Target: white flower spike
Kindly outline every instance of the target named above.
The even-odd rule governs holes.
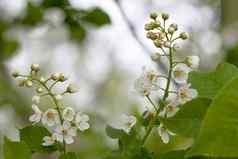
[[[181,63],[182,64],[177,64],[174,69],[173,72],[173,77],[176,82],[180,84],[188,82],[187,81],[188,77],[188,73],[189,73],[191,69],[185,64]]]
[[[49,109],[44,113],[42,118],[42,122],[44,125],[53,126],[59,123],[60,121],[59,115],[57,111],[58,110],[52,109],[51,108]]]
[[[50,136],[46,136],[43,138],[43,142],[42,145],[45,146],[50,146],[54,144],[55,144],[56,138],[57,137],[53,134],[50,138]]]
[[[196,97],[197,97],[198,93],[197,90],[190,88],[191,84],[185,84],[181,86],[178,90],[177,99],[180,104],[184,104],[189,101]]]
[[[135,125],[137,121],[136,117],[132,115],[123,114],[122,116],[121,127],[122,130],[129,134],[131,130]]]
[[[150,94],[152,90],[153,91],[158,90],[159,88],[157,84],[158,76],[153,70],[146,71],[144,67],[143,69],[143,72],[141,76],[135,81],[135,88],[138,93],[143,96],[146,96]]]
[[[158,132],[160,136],[163,143],[168,144],[170,139],[170,136],[175,136],[176,134],[170,131],[161,123],[159,127],[158,128]]]
[[[185,62],[187,66],[193,69],[197,69],[199,66],[200,58],[197,56],[188,56],[185,58]]]
[[[40,102],[40,96],[35,95],[35,96],[32,97],[32,102],[35,104],[39,104]]]
[[[179,110],[178,103],[177,101],[170,101],[164,108],[160,113],[159,115],[162,117],[166,118],[170,118],[174,116]]]
[[[29,117],[29,121],[34,123],[35,124],[41,121],[42,116],[42,112],[41,111],[38,107],[38,106],[34,104],[33,103],[32,108],[34,112],[34,114]]]
[[[75,119],[75,123],[77,127],[80,131],[83,131],[89,129],[90,126],[88,122],[89,120],[89,116],[85,114],[81,113],[83,112],[78,112],[76,115]]]
[[[74,119],[75,113],[74,109],[70,107],[66,107],[63,111],[62,116],[63,114],[63,119],[69,121],[73,121]]]
[[[54,135],[55,135],[57,141],[62,143],[65,142],[67,144],[72,144],[74,141],[73,137],[77,136],[76,135],[76,128],[72,127],[70,122],[64,121],[63,125],[60,125],[56,127]]]

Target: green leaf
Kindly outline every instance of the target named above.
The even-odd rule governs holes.
[[[118,139],[122,137],[125,133],[123,130],[114,128],[110,126],[107,126],[106,128],[106,132],[109,137],[113,139]]]
[[[12,56],[18,48],[19,46],[18,42],[15,40],[4,40],[2,43],[2,47],[0,47],[2,49],[0,50],[2,55],[0,56],[4,59],[6,59]]]
[[[64,154],[59,157],[59,159],[77,159],[78,158],[76,154],[77,153],[69,152],[65,154]]]
[[[24,25],[28,25],[32,26],[36,25],[43,20],[43,11],[41,7],[39,6],[37,6],[29,2],[28,3],[26,11],[26,14],[22,20],[22,22]]]
[[[197,156],[218,157],[238,157],[238,149],[237,151],[238,143],[238,115],[237,117],[238,111],[238,76],[224,86],[219,92],[216,96],[208,109],[197,138],[194,145],[187,155],[189,157]]]
[[[4,153],[4,159],[31,159],[31,154],[30,150],[27,145],[23,142],[13,142],[8,139],[5,136],[4,141],[3,149]]]
[[[186,103],[187,104],[182,105],[179,111],[174,117],[166,119],[162,119],[164,120],[164,123],[171,131],[176,133],[177,134],[187,137],[192,137],[196,136],[200,129],[201,125],[201,124],[206,113],[206,111],[209,106],[211,102],[211,100],[210,99],[202,98],[198,98],[191,101]]]
[[[238,45],[236,45],[236,46],[232,48],[227,50],[226,59],[226,61],[237,66],[238,66]]]
[[[46,7],[44,8],[54,7],[67,8],[65,7],[69,6],[69,4],[68,0],[44,0],[42,4],[42,6]]]
[[[107,24],[110,24],[111,22],[110,18],[107,13],[102,10],[103,9],[98,8],[94,8],[86,12],[84,16],[83,15],[82,20],[86,22],[99,27]]]
[[[186,151],[173,151],[163,154],[159,155],[159,157],[157,158],[162,159],[184,159],[185,157],[184,158]]]
[[[70,34],[71,38],[74,40],[79,41],[77,42],[82,42],[86,37],[86,30],[79,24],[75,24],[77,25],[71,25],[69,26]]]
[[[194,72],[190,73],[189,80],[189,81],[192,85],[193,88],[197,89],[199,98],[200,97],[203,97],[212,99],[222,87],[236,75],[238,75],[238,67],[237,69],[234,65],[226,63],[225,63],[218,65],[218,66],[215,71],[215,72],[206,73],[198,72]]]
[[[43,137],[47,136],[51,136],[50,132],[45,128],[43,127],[33,126],[29,126],[20,130],[20,139],[26,143],[30,148],[32,152],[50,153],[55,151],[57,150],[56,146],[47,146],[49,147],[42,146],[43,141]]]

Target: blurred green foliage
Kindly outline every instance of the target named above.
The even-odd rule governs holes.
[[[238,45],[237,45],[233,47],[228,49],[227,51],[226,49],[226,56],[225,61],[226,61],[236,66],[238,66]]]

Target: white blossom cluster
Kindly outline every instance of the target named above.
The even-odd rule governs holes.
[[[165,106],[158,106],[155,111],[157,111],[159,116],[163,118],[170,118],[174,116],[179,110],[179,106],[184,104],[189,101],[195,98],[198,94],[196,90],[191,88],[191,84],[187,82],[189,73],[193,70],[198,68],[199,64],[199,56],[187,56],[184,60],[180,61],[175,61],[174,54],[178,46],[174,42],[179,39],[184,40],[188,39],[188,34],[184,32],[179,34],[176,38],[175,34],[178,29],[177,24],[173,23],[167,27],[165,22],[169,19],[169,15],[165,13],[161,14],[162,23],[159,19],[159,16],[155,13],[151,13],[150,18],[153,20],[145,25],[145,29],[147,32],[147,38],[153,41],[154,45],[162,51],[156,53],[151,56],[151,59],[156,62],[160,62],[161,57],[167,57],[169,66],[169,70],[168,74],[160,74],[153,70],[147,70],[143,67],[143,72],[140,76],[135,82],[135,89],[140,95],[150,99],[151,100],[150,96],[152,92],[158,93],[159,89],[160,90],[164,91],[164,97],[162,100],[166,103]],[[158,132],[161,138],[164,143],[168,143],[170,136],[174,136],[175,134],[167,129],[163,123],[159,123]],[[165,79],[167,83],[167,88],[162,86],[161,87],[158,81],[161,78]],[[180,87],[176,90],[171,90],[170,84],[174,82]],[[168,98],[171,93],[175,94],[176,97],[173,100]]]
[[[54,93],[53,88],[56,84],[61,83],[66,81],[68,79],[61,73],[57,73],[51,74],[50,78],[45,78],[39,75],[40,68],[38,64],[31,64],[31,70],[29,75],[21,75],[19,72],[15,71],[12,73],[13,77],[19,79],[19,86],[33,87],[33,85],[37,86],[36,91],[37,94],[32,97],[32,106],[33,114],[29,117],[29,121],[35,124],[40,123],[50,131],[52,135],[43,137],[42,146],[50,146],[56,143],[71,144],[74,142],[74,137],[76,137],[78,130],[82,132],[90,128],[89,121],[89,116],[81,112],[76,112],[73,108],[64,106],[61,101],[64,95],[73,93],[77,92],[77,88],[73,84],[69,84],[66,88],[64,92],[60,93]],[[48,96],[52,99],[54,106],[53,106],[45,111],[41,110],[39,106],[43,97]]]

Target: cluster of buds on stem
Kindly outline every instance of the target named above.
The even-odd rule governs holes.
[[[68,94],[77,93],[77,88],[72,84],[68,84],[63,92],[55,93],[54,88],[57,84],[62,84],[67,81],[67,77],[62,73],[53,73],[47,78],[40,75],[40,64],[32,64],[30,68],[30,73],[26,75],[20,74],[22,73],[16,71],[12,72],[12,76],[18,80],[19,86],[28,87],[35,87],[35,94],[32,98],[32,109],[34,113],[28,118],[32,124],[38,124],[40,123],[48,129],[52,133],[51,136],[45,136],[42,140],[42,146],[51,146],[57,143],[63,144],[65,149],[66,144],[71,144],[74,142],[74,138],[77,134],[77,130],[82,131],[87,130],[90,126],[88,122],[89,120],[89,116],[81,112],[76,112],[73,108],[69,107],[65,107],[61,101],[64,95]],[[53,99],[53,106],[44,111],[40,109],[41,102],[42,98],[48,96]]]

